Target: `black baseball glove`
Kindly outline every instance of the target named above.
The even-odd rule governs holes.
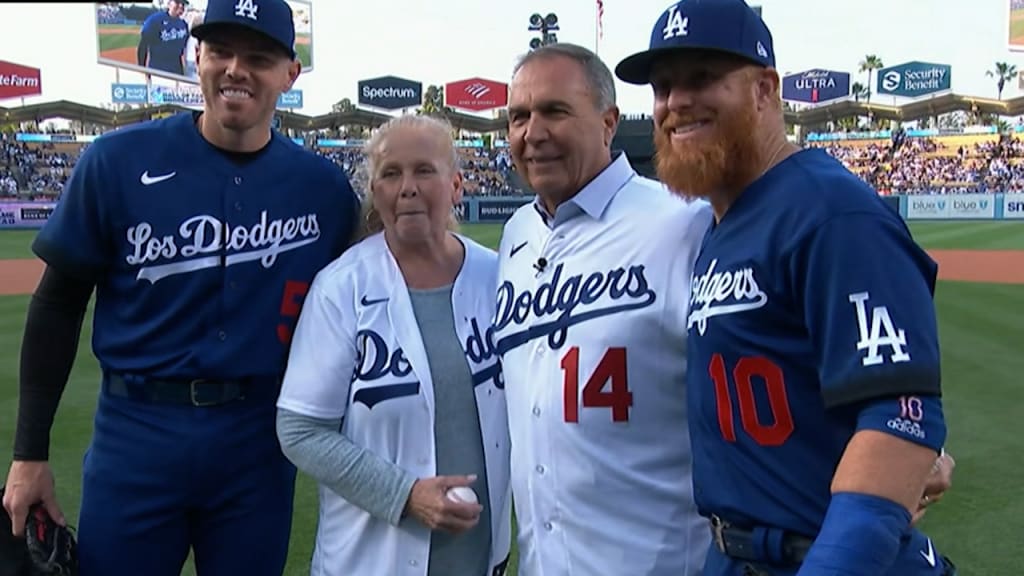
[[[42,505],[37,504],[31,508],[26,522],[24,539],[13,537],[10,519],[5,510],[0,506],[0,576],[77,576],[78,572],[77,541],[71,528],[58,525],[48,515]],[[4,491],[0,486],[0,500]]]

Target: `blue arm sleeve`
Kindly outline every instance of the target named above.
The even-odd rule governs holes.
[[[117,186],[116,173],[108,169],[98,140],[88,147],[81,156],[63,190],[62,196],[50,217],[35,238],[32,247],[35,254],[51,266],[69,275],[84,279],[94,279],[112,265],[113,243],[107,203],[103,197]]]
[[[940,392],[940,355],[933,296],[938,266],[913,240],[905,225],[896,215],[882,212],[862,212],[833,217],[820,226],[802,243],[801,253],[794,261],[794,278],[811,340],[815,345],[824,402],[830,407],[901,396],[938,396]]]

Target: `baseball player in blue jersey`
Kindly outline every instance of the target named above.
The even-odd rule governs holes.
[[[684,0],[666,9],[653,28],[649,50],[627,58],[615,70],[622,81],[653,86],[657,174],[673,191],[710,200],[715,216],[694,266],[688,314],[687,403],[694,458],[695,497],[700,513],[710,519],[714,539],[705,564],[705,576],[914,576],[954,574],[954,567],[911,522],[947,436],[940,387],[940,358],[933,297],[937,266],[914,242],[904,223],[870,187],[821,150],[802,150],[786,140],[772,36],[760,17],[742,0]]]
[[[182,17],[188,0],[169,0],[166,10],[153,13],[144,21],[140,31],[140,37],[137,50],[138,65],[179,75],[184,74],[184,52],[189,36],[188,24]]]
[[[275,432],[275,408],[291,335],[306,290],[318,270],[341,254],[350,242],[358,216],[358,200],[340,169],[270,129],[277,99],[299,75],[291,10],[284,0],[210,0],[204,22],[192,31],[199,40],[199,73],[205,109],[128,127],[100,136],[82,155],[52,216],[32,246],[47,266],[29,309],[23,344],[18,424],[4,504],[20,534],[29,505],[41,501],[54,519],[65,522],[55,499],[48,450],[53,417],[74,358],[80,326],[91,292],[96,289],[93,349],[103,373],[92,441],[83,463],[82,502],[78,527],[82,576],[178,575],[191,548],[199,575],[281,575],[287,559],[295,470],[282,454]]]

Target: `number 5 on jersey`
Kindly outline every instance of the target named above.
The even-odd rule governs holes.
[[[612,422],[627,422],[629,418],[629,410],[633,403],[633,398],[628,386],[626,348],[609,348],[600,359],[580,391],[580,348],[575,346],[568,350],[561,360],[561,366],[563,373],[564,421],[568,423],[578,423],[581,408],[610,408]]]

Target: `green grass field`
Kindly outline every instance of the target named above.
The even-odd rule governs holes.
[[[927,515],[923,525],[941,551],[955,559],[963,576],[1000,576],[1020,573],[1014,551],[1024,535],[1024,500],[1016,497],[1023,474],[1022,442],[1016,431],[1016,420],[1024,407],[1024,388],[1018,379],[1024,372],[1024,355],[1018,356],[1024,330],[1024,286],[1013,286],[941,282],[936,295],[943,351],[945,402],[950,428],[948,449],[957,460],[953,491]],[[55,471],[60,502],[69,518],[77,517],[81,457],[90,439],[99,373],[88,347],[83,345],[58,413],[52,437],[51,460]],[[0,437],[3,447],[0,460],[8,463],[16,411],[16,382],[21,333],[28,298],[24,296],[0,297]],[[1019,223],[918,223],[911,227],[916,238],[927,248],[992,249],[1024,249],[1024,222]],[[296,491],[296,508],[288,575],[307,574],[316,524],[316,499],[314,485],[302,476]],[[33,231],[0,233],[0,258],[28,258]],[[494,225],[468,225],[463,230],[486,245],[496,246],[501,229]],[[88,327],[81,342],[90,342]]]

